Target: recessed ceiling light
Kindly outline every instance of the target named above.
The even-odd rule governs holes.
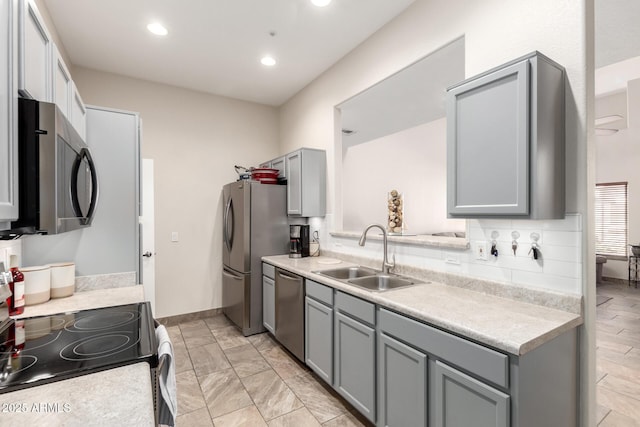
[[[273,57],[269,56],[264,56],[261,60],[261,62],[263,65],[271,67],[272,66],[276,65],[276,61]]]
[[[147,26],[147,29],[152,33],[156,35],[163,36],[167,35],[168,34],[168,30],[161,24],[156,22],[157,23],[152,23]]]
[[[311,0],[311,3],[316,6],[319,7],[324,7],[331,3],[331,0]]]

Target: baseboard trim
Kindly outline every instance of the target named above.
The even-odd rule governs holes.
[[[166,327],[175,326],[181,323],[186,322],[203,319],[214,316],[218,314],[222,313],[222,308],[218,308],[214,309],[206,310],[197,312],[178,315],[165,317],[156,319],[158,322]]]

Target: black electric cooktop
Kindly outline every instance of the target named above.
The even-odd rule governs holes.
[[[0,330],[0,394],[8,392],[139,362],[148,362],[152,368],[157,366],[157,346],[153,319],[149,302],[140,303],[27,318],[18,320],[11,320]]]

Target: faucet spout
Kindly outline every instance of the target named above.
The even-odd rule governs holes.
[[[365,228],[359,240],[359,245],[364,246],[366,242],[366,236],[368,232],[371,228],[378,228],[382,231],[383,237],[383,259],[382,270],[383,274],[389,274],[389,270],[395,266],[395,263],[388,263],[388,242],[387,237],[388,237],[386,229],[382,226],[378,224],[371,224]]]

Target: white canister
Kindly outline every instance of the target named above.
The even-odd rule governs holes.
[[[73,295],[75,288],[75,264],[72,262],[62,262],[60,263],[49,264],[51,276],[51,298],[59,298]]]
[[[25,305],[32,305],[42,303],[50,300],[51,290],[51,279],[50,268],[47,266],[33,266],[31,267],[23,267],[21,270],[24,276],[25,294]]]

